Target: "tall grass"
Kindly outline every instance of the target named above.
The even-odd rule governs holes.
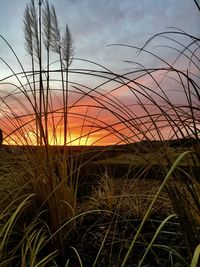
[[[11,74],[0,81],[1,93],[0,97],[1,125],[4,135],[4,144],[18,145],[11,153],[3,155],[0,168],[3,187],[0,216],[0,253],[2,266],[77,266],[106,266],[127,266],[131,264],[141,266],[146,261],[153,258],[154,265],[162,266],[162,252],[167,249],[171,265],[178,263],[185,265],[197,266],[199,248],[200,207],[199,180],[194,170],[199,168],[200,151],[199,140],[200,112],[199,103],[200,99],[199,86],[199,38],[175,28],[158,34],[148,40],[142,48],[121,44],[113,45],[111,49],[136,49],[141,55],[146,54],[158,62],[158,67],[146,68],[137,63],[137,69],[118,74],[97,63],[75,57],[73,37],[67,24],[62,35],[54,6],[41,0],[37,5],[31,0],[24,10],[24,27],[25,47],[30,59],[30,69],[26,69],[9,43],[4,37],[0,36],[1,40],[10,50],[21,69],[16,71],[2,56],[0,59]],[[138,150],[134,148],[135,157],[143,158],[147,168],[134,174],[138,179],[148,171],[155,162],[163,169],[159,177],[162,181],[154,196],[148,196],[149,207],[141,212],[141,203],[136,204],[143,196],[141,192],[127,193],[125,190],[128,177],[134,167],[130,164],[130,168],[124,179],[124,187],[119,195],[115,193],[114,185],[107,168],[101,175],[96,174],[97,183],[92,196],[86,196],[83,204],[79,194],[79,180],[84,179],[84,172],[90,164],[99,159],[103,153],[117,148],[118,144],[130,144],[130,149],[133,142],[141,142]],[[145,225],[150,222],[154,212],[155,203],[167,183],[174,211],[178,214],[178,221],[173,222],[174,215],[166,214],[149,240],[142,231]],[[170,222],[174,225],[180,225],[182,242],[175,247],[155,242],[165,226]],[[163,50],[171,49],[177,53],[172,63],[147,48],[157,37],[164,40]],[[134,213],[134,218],[124,215],[124,206],[127,213],[127,202]],[[82,243],[90,246],[91,250],[86,252],[92,257],[86,260]],[[75,62],[81,62],[89,68],[72,68]],[[111,142],[112,146],[99,149],[94,145]],[[117,263],[112,259],[117,245],[118,252]],[[104,251],[109,251],[111,257],[107,260],[102,256]],[[91,78],[96,81],[89,86],[87,81]],[[137,253],[138,247],[142,247],[145,251]],[[92,248],[96,249],[96,256],[92,255]],[[185,68],[178,63],[184,60]],[[179,234],[168,231],[173,237]],[[200,10],[198,2],[194,0],[198,10]],[[87,144],[95,146],[88,150]],[[73,144],[79,144],[78,148],[74,149]],[[72,239],[77,238],[78,246]],[[151,159],[145,156],[150,152]],[[136,63],[130,60],[131,66]],[[177,156],[178,160],[172,165]],[[190,167],[185,171],[184,166]],[[6,196],[7,190],[11,192]],[[133,183],[132,188],[137,184]]]

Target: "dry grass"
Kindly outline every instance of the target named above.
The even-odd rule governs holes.
[[[139,266],[150,262],[151,266],[175,265],[188,266],[196,247],[195,258],[198,251],[199,237],[199,172],[200,153],[199,146],[199,103],[200,99],[199,88],[199,38],[177,29],[160,33],[149,39],[142,48],[126,45],[119,45],[125,49],[136,49],[158,61],[158,68],[146,68],[140,65],[140,69],[134,69],[126,73],[116,74],[101,65],[86,60],[94,69],[80,69],[70,68],[74,57],[73,42],[70,30],[66,24],[64,35],[61,34],[55,9],[46,2],[40,1],[38,8],[32,0],[26,7],[24,19],[24,26],[26,49],[30,56],[31,70],[26,70],[10,44],[0,35],[1,39],[10,50],[20,67],[20,71],[13,69],[1,55],[0,60],[10,69],[11,75],[0,80],[0,87],[9,86],[11,91],[1,90],[1,114],[0,119],[6,142],[14,144],[37,145],[35,148],[30,146],[1,148],[0,160],[0,198],[0,257],[2,266],[68,266],[72,267],[83,266]],[[171,49],[177,51],[178,55],[171,64],[147,48],[155,38],[171,41]],[[94,149],[91,154],[82,150],[75,154],[69,152],[69,144],[73,141],[87,143],[90,138],[96,143],[111,137],[115,144],[98,151]],[[92,194],[78,197],[79,179],[84,177],[88,167],[91,180]],[[76,82],[81,78],[95,78],[96,85],[87,86]],[[128,105],[117,97],[125,91],[133,101]],[[181,96],[181,104],[166,86],[165,81]],[[123,153],[118,144],[129,144],[131,153]],[[188,64],[184,70],[177,64],[179,58],[185,58]],[[170,200],[165,189],[166,183],[170,181],[174,184],[170,188]],[[58,58],[57,65],[51,65],[50,56]],[[90,166],[100,167],[101,171],[96,169],[90,174]],[[73,137],[72,131],[81,133],[78,137]],[[58,143],[65,145],[58,151],[56,147]],[[75,118],[78,128],[74,128],[72,123]],[[138,148],[131,144],[140,140]],[[179,37],[184,37],[186,44],[182,43]],[[194,0],[199,12],[200,8],[198,2]],[[167,133],[168,142],[164,142]],[[109,116],[110,122],[104,121]],[[142,83],[143,78],[149,82]],[[192,145],[187,143],[193,139]],[[172,213],[176,211],[178,218]],[[167,48],[164,41],[163,49]],[[112,153],[118,150],[117,155]]]
[[[83,210],[98,209],[108,210],[108,211],[119,214],[121,217],[125,218],[142,219],[146,212],[161,184],[161,181],[150,179],[152,180],[144,179],[116,179],[104,176],[93,190],[93,194],[83,205]],[[153,216],[158,216],[165,217],[173,212],[172,204],[166,191],[164,191],[159,197],[156,203],[151,212]]]

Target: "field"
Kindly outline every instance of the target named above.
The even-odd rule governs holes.
[[[68,262],[68,266],[120,266],[130,246],[142,223],[143,225],[127,262],[127,266],[138,266],[138,262],[142,266],[187,266],[188,255],[187,236],[176,210],[175,200],[177,191],[179,198],[188,196],[184,207],[188,213],[193,211],[188,209],[195,199],[189,189],[194,186],[197,194],[200,188],[198,183],[191,182],[189,177],[193,174],[193,180],[198,178],[200,165],[193,165],[192,162],[197,162],[197,157],[193,158],[190,154],[184,158],[161,190],[162,183],[172,164],[180,154],[190,151],[199,150],[199,144],[194,141],[186,139],[168,142],[142,142],[128,145],[100,147],[68,147],[67,158],[68,173],[67,186],[70,191],[67,199],[71,209],[64,208],[57,202],[60,198],[56,191],[60,194],[63,187],[62,181],[56,184],[52,196],[49,197],[46,167],[54,173],[54,179],[60,177],[60,166],[63,166],[64,155],[62,147],[49,147],[48,155],[51,159],[51,166],[47,166],[47,161],[44,161],[45,147],[15,146],[2,146],[0,158],[1,184],[1,206],[6,208],[2,211],[1,220],[12,220],[12,232],[2,231],[1,239],[7,235],[10,241],[6,245],[7,256],[20,250],[20,242],[24,243],[22,249],[25,259],[35,253],[34,264],[38,261],[42,265],[41,260],[45,259],[47,266],[65,266],[62,262]],[[61,222],[55,218],[58,211],[68,216],[67,222],[63,217]],[[16,207],[24,201],[24,206],[12,217]],[[182,220],[186,220],[188,215],[184,214]],[[9,265],[9,258],[5,262],[5,266]],[[192,235],[192,228],[189,228],[189,235]],[[12,258],[12,266],[17,263]],[[48,228],[44,225],[45,221],[48,222]],[[199,232],[196,225],[193,230]],[[41,198],[47,194],[45,201]],[[38,172],[41,176],[38,180]]]
[[[0,55],[0,62],[9,72],[0,79],[0,126],[2,130],[0,140],[0,267],[7,267],[160,267],[198,267],[200,251],[200,96],[199,37],[175,28],[156,34],[145,42],[142,47],[122,44],[108,46],[127,50],[151,59],[153,65],[145,67],[142,62],[125,60],[129,67],[123,72],[116,73],[98,63],[85,59],[76,58],[72,35],[67,23],[64,32],[60,28],[54,6],[45,1],[38,1],[31,0],[26,6],[23,19],[25,46],[28,60],[24,65],[9,42],[0,33],[0,41],[14,58],[16,65],[6,61],[7,54]],[[198,1],[193,2],[199,13],[200,5]],[[80,68],[77,62],[82,64]]]

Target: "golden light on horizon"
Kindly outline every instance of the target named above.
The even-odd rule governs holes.
[[[8,145],[30,145],[37,146],[37,136],[35,132],[31,130],[30,131],[23,135],[23,137],[15,134],[10,135],[9,137],[4,139],[3,144]],[[72,146],[91,146],[96,141],[95,137],[87,135],[80,136],[78,133],[70,133],[70,136],[68,136],[67,141],[67,145]],[[50,133],[48,137],[49,141],[48,144],[53,146],[54,145],[63,146],[64,144],[64,137],[62,133],[55,133],[57,134]]]

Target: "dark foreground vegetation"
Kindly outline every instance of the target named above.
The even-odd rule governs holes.
[[[198,216],[199,216],[198,203],[199,190],[198,177],[200,164],[195,164],[191,162],[199,162],[196,156],[187,155],[172,174],[166,187],[156,196],[170,168],[170,160],[174,162],[178,154],[196,150],[198,145],[195,141],[186,146],[182,145],[183,139],[180,145],[174,148],[170,146],[175,142],[162,141],[162,145],[155,142],[144,142],[127,145],[109,147],[68,147],[67,151],[68,179],[60,182],[55,190],[59,190],[59,195],[52,194],[52,188],[48,188],[50,179],[49,170],[56,180],[62,175],[63,163],[63,147],[49,147],[49,157],[52,157],[51,166],[47,165],[45,147],[17,146],[2,146],[0,158],[1,180],[1,204],[4,209],[1,214],[2,228],[2,242],[6,242],[2,248],[4,260],[3,266],[29,266],[29,261],[33,261],[33,267],[39,262],[39,266],[65,266],[68,261],[68,266],[99,266],[120,266],[145,216],[149,213],[139,234],[133,250],[127,260],[127,266],[137,266],[145,254],[145,258],[141,266],[187,266],[193,251],[199,240]],[[68,188],[67,195],[68,203],[56,203],[63,193],[61,189]],[[65,212],[66,205],[70,205],[63,218],[59,221],[60,212]],[[24,256],[25,265],[19,263],[19,259]],[[65,187],[60,188],[60,184],[65,182]],[[36,253],[33,259],[30,258],[32,253]],[[153,206],[148,210],[154,200],[156,200]],[[9,253],[17,255],[16,259]],[[51,214],[49,208],[52,208]],[[21,254],[21,250],[25,255]]]
[[[21,69],[18,73],[2,58],[0,59],[12,73],[0,81],[0,86],[9,85],[13,90],[1,92],[1,113],[0,120],[4,136],[4,144],[0,149],[0,266],[40,267],[44,266],[73,267],[124,267],[145,266],[194,267],[199,266],[200,240],[200,152],[199,133],[200,129],[199,50],[199,38],[177,29],[161,33],[153,37],[141,48],[123,45],[127,49],[139,49],[140,53],[147,53],[162,63],[163,67],[148,69],[143,67],[124,74],[116,74],[95,63],[95,69],[71,69],[71,63],[75,60],[71,33],[67,25],[63,37],[60,32],[54,7],[49,6],[48,2],[39,1],[39,6],[32,0],[25,9],[24,26],[26,48],[31,60],[31,70],[26,70],[10,45],[1,35],[1,40],[7,45],[15,57]],[[166,61],[147,48],[156,38],[162,38],[171,42],[171,49],[177,51],[173,64]],[[93,146],[70,146],[70,123],[72,118],[80,122],[80,140],[84,138],[86,144],[90,137],[101,131],[105,135],[94,141]],[[99,84],[90,88],[69,78],[71,74],[87,78],[92,76]],[[133,105],[128,105],[112,94],[126,89],[133,99]],[[108,146],[95,146],[95,142],[109,136],[115,138],[116,144]],[[50,63],[51,53],[58,57],[55,70]],[[183,101],[181,105],[171,92],[174,87]],[[177,63],[180,58],[186,60],[185,69],[179,68]],[[113,120],[108,123],[104,120],[105,114],[111,116]],[[111,91],[100,90],[105,84],[110,85]],[[158,78],[168,79],[167,88]],[[145,84],[140,80],[144,77],[152,82]],[[62,146],[58,146],[59,135],[63,137]],[[76,97],[75,101],[70,103],[70,97],[73,93]],[[200,11],[198,1],[194,0],[197,10]],[[166,130],[169,134],[166,141],[165,135]],[[17,103],[17,111],[13,106]],[[140,112],[136,113],[136,105]],[[55,78],[58,83],[55,88]],[[87,103],[88,98],[93,101]],[[101,70],[96,70],[97,65]]]

